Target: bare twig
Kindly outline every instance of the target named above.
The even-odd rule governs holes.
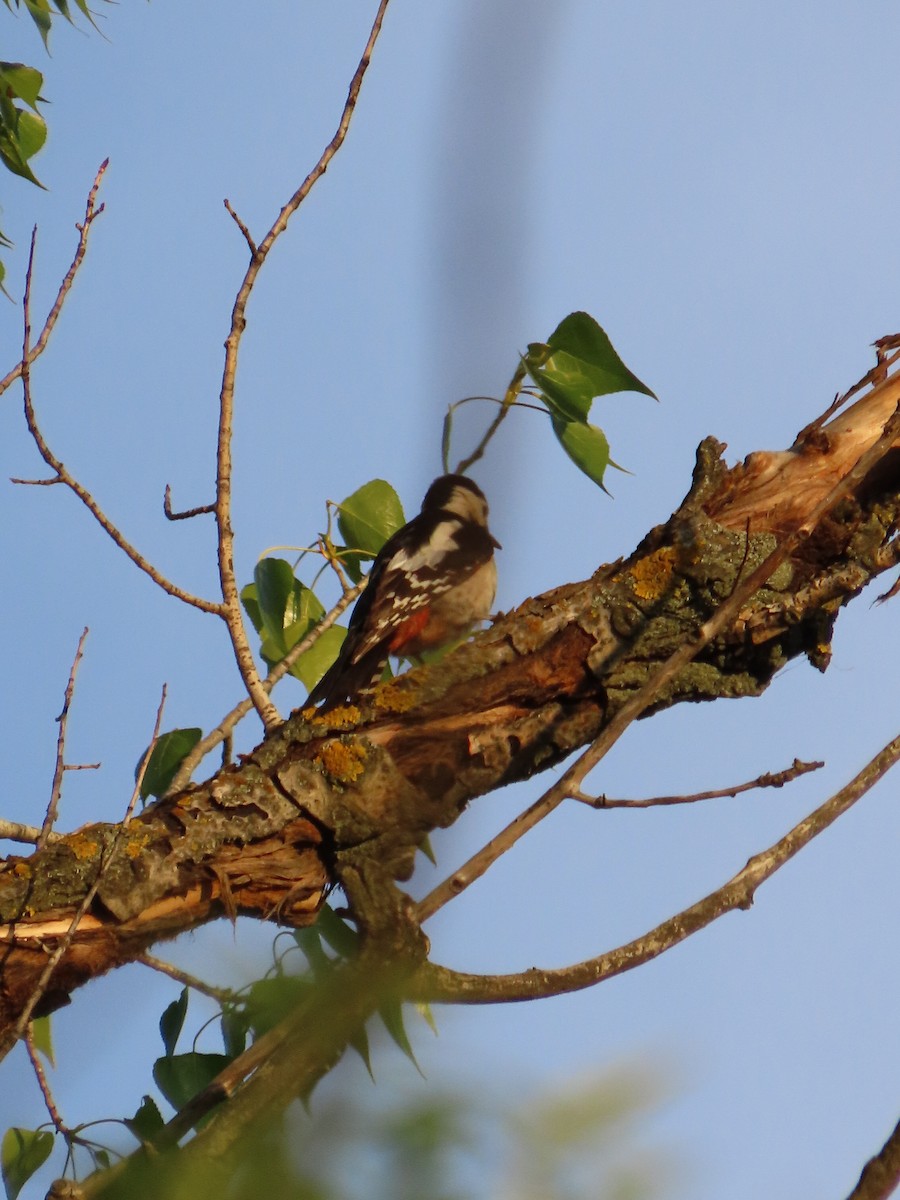
[[[221,1004],[234,1000],[237,994],[232,989],[215,987],[177,967],[148,953],[136,957],[136,961],[175,980],[183,985],[208,996]]]
[[[135,786],[120,825],[111,841],[107,852],[100,856],[95,879],[78,906],[66,931],[48,958],[31,994],[22,1009],[13,1029],[0,1043],[0,1058],[4,1057],[12,1047],[23,1035],[37,1006],[44,994],[57,966],[70,947],[81,921],[94,901],[107,866],[116,853],[129,821],[137,804],[146,768],[159,736],[167,689],[164,684],[156,716],[152,739],[142,758],[136,775]]]
[[[418,903],[415,911],[422,922],[481,877],[498,858],[574,792],[579,792],[586,775],[597,765],[628,727],[653,701],[659,693],[707,645],[733,622],[752,595],[767,582],[771,575],[808,536],[829,510],[858,484],[887,451],[900,432],[900,409],[898,405],[878,438],[860,457],[847,474],[832,487],[799,527],[784,535],[780,543],[742,582],[699,629],[653,673],[644,685],[618,709],[595,741],[544,794],[461,867]]]
[[[184,520],[192,518],[199,515],[215,513],[215,505],[211,504],[199,506],[186,510],[175,512],[171,506],[171,486],[167,484],[164,493],[164,513],[168,520],[173,521]]]
[[[32,398],[30,376],[31,350],[30,299],[37,231],[35,226],[32,235],[26,277],[25,295],[23,303],[24,317],[23,355],[19,373],[23,381],[25,415],[28,428],[42,458],[55,473],[58,481],[69,487],[88,509],[100,525],[120,549],[146,574],[167,593],[200,610],[223,616],[223,605],[191,594],[170,581],[141,554],[108,518],[87,489],[71,475],[62,462],[51,451],[37,423]]]
[[[50,798],[41,830],[35,847],[39,850],[44,847],[56,821],[61,797],[63,780],[66,768],[64,759],[68,714],[74,692],[77,670],[83,656],[84,646],[89,630],[85,627],[80,637],[65,691],[63,707],[57,720],[59,725],[56,752],[56,760]]]
[[[882,1148],[864,1167],[857,1185],[849,1196],[847,1200],[885,1200],[892,1195],[900,1184],[900,1123],[899,1121]]]
[[[476,462],[482,458],[488,445],[504,420],[515,402],[527,373],[524,363],[521,361],[506,390],[498,412],[480,441],[470,455],[460,460],[455,469],[455,473],[463,474]],[[449,446],[444,446],[444,462],[446,470],[449,454]]]
[[[518,974],[491,976],[460,973],[426,963],[417,971],[412,992],[412,998],[449,1003],[502,1003],[558,995],[584,989],[614,975],[622,973],[655,958],[731,910],[749,908],[760,885],[855,804],[900,758],[900,735],[876,754],[854,779],[805,818],[772,846],[756,855],[728,883],[630,943],[609,952],[567,968],[545,970],[536,968]]]
[[[27,1053],[46,1107],[50,1119],[58,1134],[68,1138],[71,1131],[62,1118],[52,1093],[39,1053],[35,1044],[31,1023],[25,1032],[24,1039]]]
[[[255,242],[251,235],[247,226],[235,211],[227,197],[224,201],[224,206],[235,222],[245,239],[249,248],[251,255],[255,257],[258,252]]]
[[[234,302],[230,330],[226,340],[217,443],[216,508],[219,572],[223,603],[223,616],[227,624],[237,664],[249,696],[267,730],[274,728],[280,721],[278,711],[269,699],[248,644],[240,608],[238,588],[234,570],[234,549],[231,519],[232,459],[231,446],[235,382],[240,343],[246,324],[246,306],[258,275],[272,247],[345,141],[364,77],[388,7],[388,0],[380,0],[367,42],[353,77],[336,131],[315,165],[281,210],[273,225],[257,247],[246,234],[251,253],[250,261]]]
[[[568,797],[598,809],[628,808],[637,809],[691,803],[712,799],[735,797],[739,794],[759,788],[779,788],[805,774],[824,767],[824,762],[819,761],[806,763],[796,758],[791,767],[776,773],[765,773],[751,781],[727,788],[686,795],[663,796],[643,799],[612,799],[603,794],[595,798],[575,789]]]
[[[103,176],[110,160],[106,159],[99,168],[88,196],[83,223],[76,224],[79,236],[74,258],[61,284],[56,297],[37,340],[20,363],[15,366],[0,382],[0,396],[17,379],[22,375],[24,365],[32,363],[44,350],[85,255],[91,226],[93,222],[104,210],[103,203],[96,208],[96,199]]]

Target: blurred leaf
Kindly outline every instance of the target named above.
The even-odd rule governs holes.
[[[368,1034],[363,1025],[350,1039],[350,1046],[359,1056],[362,1060],[370,1078],[374,1083],[375,1079],[371,1064]]]
[[[338,524],[342,537],[350,549],[363,551],[373,555],[377,554],[389,537],[405,524],[402,505],[393,487],[384,480],[376,479],[365,484],[345,499],[339,507]]]
[[[313,978],[318,980],[325,974],[333,970],[334,963],[324,951],[319,933],[315,927],[294,930],[293,936],[295,940],[307,959]]]
[[[52,22],[52,17],[48,0],[24,0],[25,6],[31,16],[41,35],[44,45],[48,50],[48,37]]]
[[[318,929],[322,937],[332,949],[344,959],[348,959],[356,953],[359,939],[356,930],[341,917],[328,905],[324,905],[320,911],[314,928]]]
[[[187,1011],[189,999],[188,987],[184,987],[178,999],[169,1004],[160,1017],[159,1027],[164,1046],[166,1056],[172,1055],[183,1027]]]
[[[420,1075],[424,1076],[417,1062],[404,1025],[402,1004],[398,999],[390,998],[379,1007],[379,1014],[387,1031],[395,1043],[413,1064]]]
[[[221,1054],[191,1052],[178,1055],[167,1055],[156,1060],[153,1069],[153,1078],[163,1095],[175,1109],[179,1110],[208,1085],[232,1060]]]
[[[200,740],[203,732],[200,728],[174,729],[160,736],[155,743],[145,770],[140,789],[141,799],[146,800],[149,796],[161,797],[169,787],[184,759]],[[138,764],[136,778],[141,769]]]
[[[131,1132],[142,1142],[152,1142],[165,1125],[164,1119],[155,1101],[148,1095],[144,1095],[142,1102],[132,1118],[127,1118],[124,1123]]]
[[[222,1011],[220,1021],[222,1033],[224,1052],[229,1058],[233,1059],[243,1052],[246,1046],[249,1021],[246,1013],[243,1008],[228,1004]]]
[[[244,1010],[249,1026],[256,1036],[260,1036],[293,1011],[308,994],[312,985],[309,977],[280,975],[273,978],[258,980],[250,988],[244,1004]]]
[[[575,421],[566,421],[553,416],[552,421],[554,431],[562,447],[579,469],[606,491],[603,481],[605,470],[611,464],[608,441],[602,430],[585,422]]]
[[[56,1066],[52,1041],[51,1018],[49,1014],[33,1020],[31,1024],[31,1032],[34,1045],[37,1050],[44,1055],[51,1066]]]
[[[46,1131],[29,1130],[18,1127],[11,1127],[6,1132],[0,1146],[0,1167],[8,1200],[15,1200],[24,1185],[43,1164],[49,1156],[53,1148],[54,1138],[52,1134]]]

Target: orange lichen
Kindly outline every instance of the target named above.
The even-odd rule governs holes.
[[[677,559],[677,550],[672,547],[662,547],[635,563],[631,570],[632,586],[635,594],[639,599],[650,600],[659,599],[671,586]]]
[[[330,740],[321,747],[314,760],[327,775],[340,782],[354,782],[364,773],[367,754],[365,746],[357,741]]]
[[[95,857],[99,850],[99,843],[95,838],[83,833],[76,832],[66,837],[66,844],[78,860],[87,860]]]

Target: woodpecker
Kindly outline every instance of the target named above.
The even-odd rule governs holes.
[[[449,474],[437,478],[426,492],[420,513],[389,538],[373,562],[366,587],[352,612],[346,637],[337,659],[312,691],[306,705],[323,704],[323,711],[350,700],[377,684],[390,655],[412,656],[455,640],[488,616],[496,592],[497,574],[493,551],[500,546],[487,527],[488,505],[480,488],[463,475]]]

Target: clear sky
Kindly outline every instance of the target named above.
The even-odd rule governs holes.
[[[376,475],[391,479],[411,512],[439,467],[440,423],[448,401],[502,390],[526,342],[544,339],[568,311],[588,309],[659,398],[618,396],[594,408],[628,474],[611,477],[612,501],[574,471],[535,414],[518,413],[474,474],[488,494],[500,542],[501,609],[622,555],[673,510],[688,487],[696,444],[709,433],[728,443],[731,462],[758,448],[779,448],[873,363],[869,343],[900,324],[893,235],[900,196],[895,69],[900,10],[871,0],[739,5],[573,0],[393,0],[347,143],[269,261],[251,302],[238,379],[235,510],[239,575],[246,581],[265,547],[308,542],[323,526],[323,506]],[[105,37],[57,27],[48,60],[28,19],[4,15],[4,57],[43,66],[51,140],[34,165],[48,193],[2,176],[9,287],[18,298],[30,225],[39,223],[34,313],[42,315],[70,258],[87,191],[100,160],[112,159],[88,259],[33,383],[49,442],[143,551],[183,585],[213,595],[215,570],[211,522],[165,523],[161,505],[166,482],[179,508],[210,501],[222,347],[246,249],[222,202],[227,196],[254,233],[263,232],[331,136],[375,8],[374,2],[188,5],[127,1],[104,12]],[[703,1200],[844,1196],[897,1120],[897,779],[888,779],[761,890],[752,911],[728,917],[648,967],[566,1000],[439,1014],[440,1038],[422,1032],[416,1048],[430,1080],[472,1081],[518,1094],[626,1059],[660,1067],[672,1092],[645,1130],[647,1144],[677,1146],[682,1166],[668,1195]],[[762,699],[680,708],[634,727],[590,781],[596,792],[636,796],[728,786],[800,759],[826,759],[828,768],[785,789],[687,808],[637,812],[558,811],[430,927],[436,961],[490,971],[569,963],[619,945],[719,885],[857,771],[898,729],[896,603],[874,608],[865,594],[840,619],[829,673],[795,662]],[[39,823],[48,796],[61,694],[82,627],[91,629],[70,723],[69,758],[104,766],[67,779],[61,827],[121,814],[166,681],[166,724],[212,726],[240,693],[220,625],[164,597],[117,552],[68,493],[2,483],[5,618],[4,817]],[[69,1120],[133,1111],[149,1086],[157,1015],[176,987],[137,966],[90,986],[56,1019],[59,1097]],[[272,931],[221,925],[164,949],[195,973],[229,981],[263,963]],[[441,877],[543,789],[550,779],[482,799],[436,843]],[[0,401],[0,478],[42,475],[13,390]],[[44,1119],[24,1056],[10,1057],[0,1084],[0,1126]],[[21,344],[20,308],[0,302],[4,372]],[[304,696],[290,680],[276,696],[285,713]],[[474,438],[481,412],[460,427],[460,451]]]

